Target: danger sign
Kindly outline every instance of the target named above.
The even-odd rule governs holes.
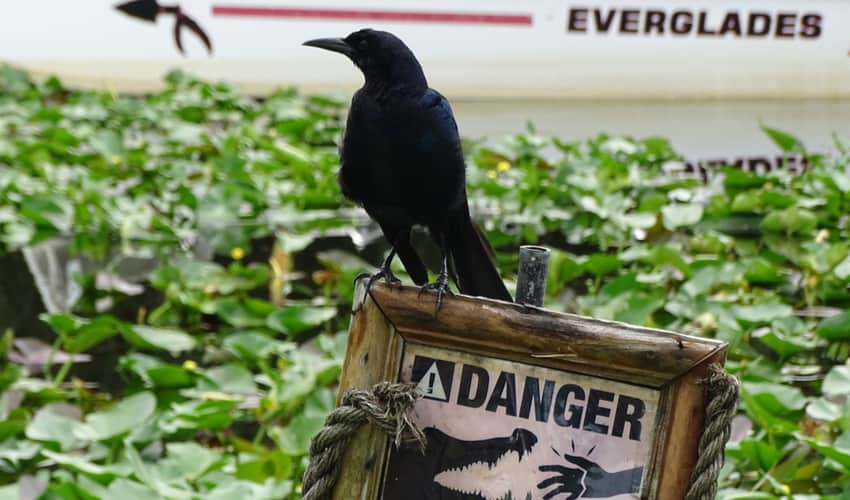
[[[412,287],[375,284],[365,296],[365,278],[357,286],[365,301],[352,319],[339,394],[393,381],[412,385],[421,396],[405,415],[427,438],[424,450],[397,442],[380,426],[363,426],[351,440],[334,489],[332,500],[554,500],[605,499],[678,500],[685,498],[698,457],[698,446],[705,427],[706,401],[704,379],[725,360],[726,345],[720,341],[461,295],[445,300],[435,318],[433,298]]]
[[[655,421],[661,393],[654,389],[531,365],[478,356],[410,343],[405,346],[399,380],[416,384],[423,397],[415,408],[414,420],[426,435],[428,444],[424,454],[414,449],[402,449],[391,454],[385,477],[383,498],[394,499],[479,498],[497,500],[505,499],[596,498],[626,499],[640,497],[655,435]]]

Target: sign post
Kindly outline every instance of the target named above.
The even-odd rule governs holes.
[[[426,451],[403,447],[396,450],[382,431],[366,425],[356,434],[346,452],[334,492],[334,499],[431,499],[444,498],[523,499],[602,498],[683,499],[697,458],[698,443],[704,427],[705,396],[700,381],[706,377],[710,364],[725,362],[726,345],[718,341],[543,310],[539,308],[463,296],[446,299],[436,318],[433,313],[433,296],[419,293],[416,288],[375,285],[352,321],[340,390],[368,388],[381,381],[412,382],[422,396],[409,416],[427,437]]]

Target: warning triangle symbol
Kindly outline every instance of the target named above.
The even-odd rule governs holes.
[[[424,397],[434,399],[447,400],[445,388],[435,361],[431,365],[418,383],[417,388]]]

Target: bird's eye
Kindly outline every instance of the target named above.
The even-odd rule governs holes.
[[[365,39],[363,39],[359,41],[358,45],[358,49],[363,50],[367,50],[369,46],[369,45],[368,41]]]

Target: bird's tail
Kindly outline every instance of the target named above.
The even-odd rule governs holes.
[[[456,213],[446,232],[446,245],[455,273],[456,281],[462,294],[480,296],[512,302],[513,299],[504,284],[494,263],[495,253],[480,228],[470,218],[468,207],[464,204]]]

